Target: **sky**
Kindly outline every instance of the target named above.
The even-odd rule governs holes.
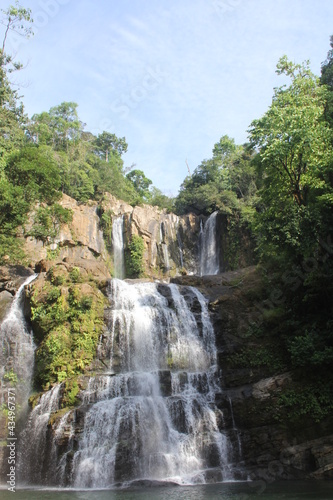
[[[274,72],[280,57],[286,54],[290,60],[298,63],[309,59],[313,73],[320,75],[321,64],[326,58],[333,32],[333,0],[20,0],[21,5],[32,9],[34,36],[28,40],[12,36],[8,40],[7,51],[16,54],[16,59],[24,63],[25,68],[14,77],[19,86],[28,116],[50,109],[64,101],[75,101],[78,105],[79,118],[86,124],[85,129],[96,135],[105,130],[127,139],[128,151],[123,157],[125,168],[134,164],[167,195],[176,195],[182,182],[188,173],[187,163],[191,172],[204,160],[211,157],[214,144],[226,133],[239,145],[247,141],[247,131],[252,121],[263,115],[271,103],[274,88],[288,82]],[[6,8],[15,0],[0,0],[1,8]]]

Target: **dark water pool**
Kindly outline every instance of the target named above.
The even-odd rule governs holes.
[[[143,486],[114,490],[87,490],[83,491],[64,489],[17,489],[15,493],[8,491],[4,488],[0,490],[0,496],[1,500],[13,499],[18,500],[141,500],[202,500],[206,499],[213,500],[250,500],[254,499],[261,500],[276,500],[280,499],[289,500],[333,500],[333,482],[275,482],[268,485],[262,481],[252,482],[246,482],[228,483],[209,485],[183,486],[161,486],[147,487]]]

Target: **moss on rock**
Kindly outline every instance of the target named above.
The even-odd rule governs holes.
[[[82,283],[80,278],[81,270],[78,266],[58,265],[50,268],[46,275],[41,275],[33,286],[30,295],[31,319],[38,345],[36,355],[35,386],[46,390],[56,383],[65,381],[65,389],[69,405],[74,404],[77,392],[74,385],[68,386],[68,380],[82,373],[87,370],[95,357],[98,340],[103,328],[104,307],[106,299],[99,289],[95,280]],[[85,278],[89,278],[88,274]]]

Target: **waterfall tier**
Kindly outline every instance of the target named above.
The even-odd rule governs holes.
[[[215,394],[219,389],[217,381],[216,352],[213,329],[210,321],[205,298],[195,288],[151,283],[128,283],[114,278],[109,286],[110,307],[106,314],[108,332],[101,341],[100,352],[107,353],[110,365],[107,373],[91,377],[80,396],[82,403],[79,409],[60,414],[48,447],[46,441],[50,412],[57,412],[59,405],[56,400],[62,393],[59,385],[41,398],[39,405],[33,410],[26,434],[34,437],[34,444],[24,459],[26,463],[36,463],[35,452],[41,459],[38,471],[34,472],[35,464],[27,476],[32,481],[43,482],[39,470],[54,470],[55,485],[70,485],[80,488],[100,488],[140,479],[171,481],[181,484],[205,483],[213,477],[217,481],[232,479],[229,463],[231,456],[229,441],[223,431],[223,414],[214,406]],[[62,434],[67,434],[67,446]]]
[[[190,287],[179,288],[175,285],[139,284],[130,284],[114,279],[110,285],[109,296],[111,305],[108,321],[109,334],[107,339],[110,356],[110,369],[114,376],[109,375],[92,378],[83,397],[84,403],[91,405],[85,417],[83,434],[73,460],[73,480],[76,487],[105,487],[120,481],[128,481],[144,478],[175,481],[181,483],[205,482],[207,469],[218,468],[222,477],[230,477],[228,469],[228,440],[219,430],[219,421],[222,417],[214,406],[214,397],[216,390],[216,354],[213,329],[209,319],[205,298],[195,289]]]
[[[205,223],[203,227],[201,223],[200,240],[200,276],[207,275],[214,275],[218,274],[220,270],[219,257],[219,251],[216,234],[217,228],[216,229],[217,216],[218,212],[213,212],[210,216]]]
[[[12,386],[18,381],[16,391],[18,402],[22,406],[26,405],[30,389],[34,359],[34,347],[33,338],[24,317],[22,303],[24,290],[25,286],[35,279],[37,275],[31,275],[25,281],[18,290],[13,301],[10,309],[0,326],[0,377],[6,384],[6,379]]]
[[[113,249],[114,269],[114,275],[116,278],[123,279],[125,276],[124,244],[123,235],[124,229],[124,215],[114,218],[112,224],[112,245]]]

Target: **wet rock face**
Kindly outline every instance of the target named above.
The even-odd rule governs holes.
[[[264,337],[249,335],[249,326],[256,315],[255,305],[266,298],[265,289],[255,268],[248,268],[239,271],[229,272],[216,276],[182,276],[174,278],[172,282],[182,285],[197,287],[208,298],[216,339],[218,361],[221,371],[221,383],[223,390],[215,396],[216,405],[223,415],[224,424],[234,436],[233,449],[240,447],[238,461],[248,473],[250,478],[271,482],[277,479],[302,479],[306,478],[333,479],[333,421],[332,416],[318,424],[307,418],[298,426],[292,425],[288,420],[286,415],[278,417],[278,404],[281,394],[292,386],[294,373],[266,364],[251,365],[247,360],[264,348],[278,356],[278,342],[273,333]]]
[[[10,306],[12,302],[13,297],[11,293],[5,290],[1,292],[0,293],[0,322],[4,319],[6,315],[10,308]]]

